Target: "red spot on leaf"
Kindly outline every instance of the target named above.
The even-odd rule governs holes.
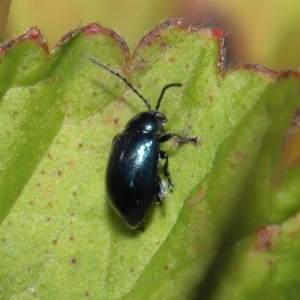
[[[225,31],[221,29],[215,29],[212,31],[212,35],[215,36],[220,37],[224,35]]]
[[[182,21],[180,20],[174,20],[173,26],[180,27],[182,26]]]
[[[42,38],[40,31],[35,27],[30,28],[27,32],[26,35],[26,37],[29,39],[38,39]]]
[[[4,53],[11,48],[12,48],[25,40],[30,40],[35,42],[41,46],[46,52],[50,52],[48,51],[48,47],[45,41],[38,28],[34,27],[33,27],[28,30],[22,35],[12,40],[7,41],[7,42],[2,45],[0,45],[0,57],[2,53]]]
[[[86,33],[91,34],[97,33],[101,31],[101,26],[99,24],[95,23],[92,23],[86,27],[85,30]]]

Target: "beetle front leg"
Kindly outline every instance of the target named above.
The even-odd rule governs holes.
[[[159,154],[160,159],[165,159],[165,162],[163,168],[164,175],[167,177],[168,181],[168,186],[171,192],[173,189],[174,184],[173,182],[171,178],[170,179],[170,174],[168,168],[168,154],[164,151],[160,151]]]
[[[168,133],[163,135],[162,134],[159,138],[158,136],[158,142],[161,143],[169,141],[171,138],[176,137],[180,140],[178,141],[184,143],[192,142],[196,143],[198,141],[198,137],[192,137],[179,135],[175,133]]]

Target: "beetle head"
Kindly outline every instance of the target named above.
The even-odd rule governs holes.
[[[159,112],[155,110],[147,110],[149,111],[139,113],[128,122],[125,128],[125,131],[139,131],[157,134],[161,133],[165,122],[166,124],[167,120],[166,116]]]

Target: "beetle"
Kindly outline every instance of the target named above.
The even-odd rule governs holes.
[[[128,121],[123,131],[115,136],[112,141],[111,150],[106,170],[105,181],[106,192],[110,204],[115,211],[125,222],[130,228],[134,230],[138,229],[144,231],[143,221],[152,206],[155,195],[158,203],[163,203],[166,196],[166,192],[163,179],[159,175],[159,161],[164,159],[163,172],[168,181],[168,187],[172,192],[174,184],[171,178],[168,167],[169,161],[168,154],[164,151],[160,150],[159,144],[168,141],[176,136],[180,142],[186,143],[191,142],[196,143],[198,139],[197,137],[182,136],[175,133],[169,133],[163,134],[164,125],[167,121],[166,116],[158,111],[162,100],[166,90],[172,87],[179,87],[183,85],[179,83],[173,83],[165,85],[162,89],[154,110],[151,109],[151,105],[145,97],[141,95],[137,89],[124,77],[104,64],[92,58],[88,58],[93,62],[119,78],[144,102],[148,109],[147,111],[141,112]]]

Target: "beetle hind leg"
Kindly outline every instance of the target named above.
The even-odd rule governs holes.
[[[156,202],[157,204],[161,204],[163,203],[166,196],[165,184],[163,180],[159,175],[157,178],[157,185]]]
[[[168,169],[168,154],[164,151],[160,151],[159,153],[160,159],[165,159],[165,162],[163,166],[163,171],[165,176],[167,177],[168,181],[168,186],[171,192],[173,189],[174,184],[170,176],[170,173]]]

